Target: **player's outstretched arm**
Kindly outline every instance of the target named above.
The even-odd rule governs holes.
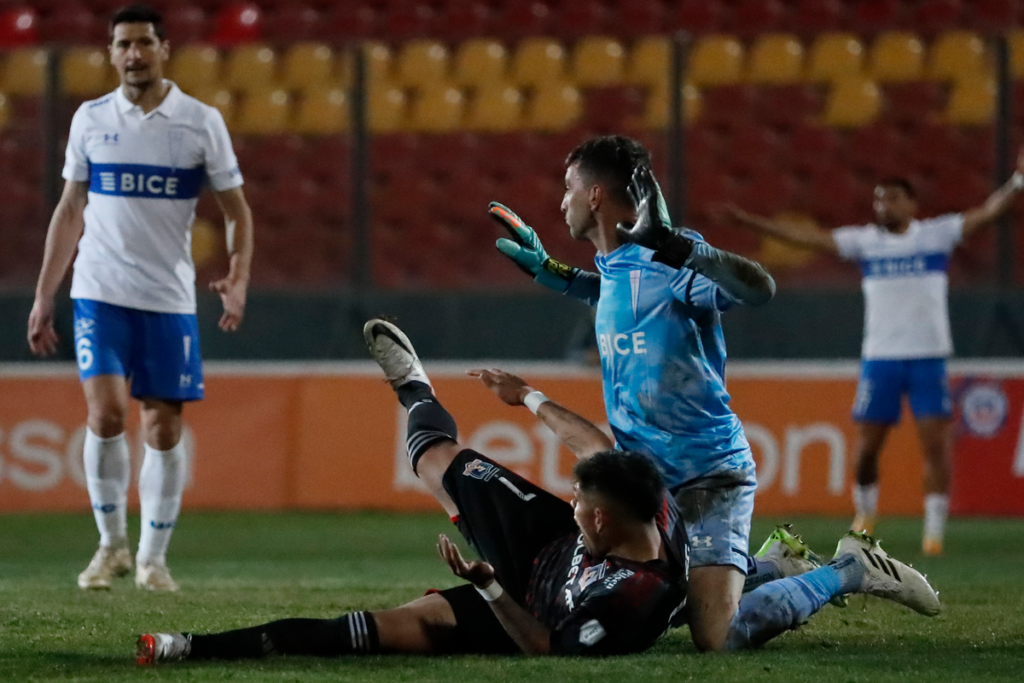
[[[797,226],[778,222],[746,212],[734,204],[726,204],[721,211],[724,217],[731,219],[740,226],[750,229],[760,234],[769,236],[798,246],[834,254],[838,254],[838,247],[835,241],[829,233],[810,230]]]
[[[490,202],[489,207],[489,215],[508,232],[510,238],[499,238],[496,242],[496,246],[500,252],[511,260],[517,267],[540,284],[560,293],[568,294],[584,301],[591,305],[595,305],[600,293],[600,276],[557,261],[549,256],[534,229],[527,225],[517,214],[498,202]]]
[[[580,460],[599,452],[611,449],[614,445],[610,439],[592,423],[581,416],[548,399],[516,376],[497,369],[474,369],[466,373],[473,377],[477,377],[505,403],[512,406],[528,406]]]
[[[44,357],[53,355],[59,340],[53,326],[54,298],[71,262],[79,239],[84,229],[84,210],[88,201],[88,182],[68,180],[65,184],[61,197],[50,221],[44,248],[44,257],[37,283],[34,302],[29,318],[27,339],[32,353]]]
[[[538,620],[517,603],[507,594],[496,580],[494,569],[490,564],[480,561],[465,561],[456,545],[446,535],[440,534],[437,546],[440,555],[446,562],[454,574],[469,581],[484,598],[507,633],[526,655],[546,655],[550,653],[551,641],[551,632]]]
[[[1024,187],[1024,149],[1022,149],[1017,158],[1017,169],[1010,179],[986,199],[982,205],[964,212],[962,232],[964,239],[982,227],[991,223],[1002,215],[1012,206],[1013,202]]]
[[[219,327],[224,331],[235,331],[243,320],[254,244],[254,232],[252,214],[241,187],[237,187],[214,193],[224,215],[229,257],[229,274],[223,279],[210,283],[210,289],[220,295],[224,311],[219,321]]]

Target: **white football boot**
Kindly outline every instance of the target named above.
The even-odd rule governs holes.
[[[865,593],[892,600],[908,607],[926,616],[936,616],[941,608],[937,593],[928,582],[925,576],[910,566],[892,557],[880,547],[879,542],[863,532],[849,531],[839,542],[832,564],[842,560],[843,556],[852,555],[863,565],[865,570],[862,583],[857,592]]]
[[[386,379],[395,389],[411,381],[419,381],[431,385],[412,344],[403,332],[395,325],[383,319],[371,319],[364,326],[364,338],[371,355],[384,372]]]
[[[136,656],[136,663],[143,666],[167,662],[180,661],[189,655],[191,648],[190,638],[180,633],[153,633],[140,635],[137,641]]]
[[[86,590],[109,589],[111,585],[112,579],[123,577],[129,574],[132,568],[132,557],[126,546],[113,547],[100,545],[86,569],[79,574],[77,581],[79,587]]]
[[[143,589],[156,592],[174,592],[179,590],[179,587],[172,577],[166,565],[158,564],[141,564],[137,566],[135,582],[137,588]]]

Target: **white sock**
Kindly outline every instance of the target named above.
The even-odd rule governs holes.
[[[876,515],[879,492],[878,484],[863,485],[855,484],[853,491],[853,498],[857,514],[872,517]]]
[[[84,443],[83,457],[87,488],[100,536],[100,544],[106,546],[119,546],[127,544],[127,530],[126,517],[127,495],[130,477],[130,464],[129,453],[124,433],[108,438],[100,438],[87,427]]]
[[[947,494],[942,494],[932,493],[925,496],[925,511],[924,534],[925,538],[936,540],[942,540],[948,513],[949,499]]]
[[[184,486],[186,482],[186,456],[183,442],[179,441],[171,450],[159,451],[147,445],[139,477],[139,488],[141,511],[141,535],[136,561],[138,565],[149,564],[165,564],[168,545],[179,513]]]

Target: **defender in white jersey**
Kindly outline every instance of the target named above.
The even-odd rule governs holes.
[[[726,212],[740,224],[767,235],[802,246],[836,254],[861,265],[865,303],[865,320],[861,375],[853,412],[858,429],[856,484],[853,491],[856,513],[852,528],[872,533],[876,521],[879,455],[891,427],[899,422],[902,395],[906,394],[914,414],[925,457],[925,521],[922,547],[924,554],[941,555],[948,504],[951,440],[951,407],[945,361],[953,352],[947,304],[948,262],[952,250],[963,240],[1004,213],[1024,186],[1024,152],[1012,177],[980,206],[962,213],[921,220],[914,218],[917,208],[914,188],[905,178],[886,179],[875,188],[876,223],[818,232],[756,216],[730,205]]]
[[[147,7],[133,6],[116,12],[110,23],[110,58],[122,81],[114,93],[82,105],[72,120],[64,168],[65,188],[51,220],[28,331],[29,346],[36,355],[51,356],[59,341],[53,327],[54,297],[77,248],[71,292],[75,311],[75,349],[89,414],[83,457],[88,490],[100,534],[100,547],[77,583],[84,589],[109,588],[112,579],[131,572],[125,515],[131,463],[124,433],[129,393],[140,402],[146,450],[139,477],[142,529],[136,561],[136,586],[150,590],[178,590],[166,566],[166,551],[178,514],[187,473],[181,421],[183,403],[204,396],[195,299],[195,271],[191,256],[191,231],[198,194],[209,183],[224,213],[229,234],[230,269],[227,277],[210,285],[221,297],[224,308],[219,327],[234,332],[243,317],[252,251],[252,217],[241,187],[242,180],[224,121],[218,111],[182,93],[175,84],[161,77],[170,52],[160,15]]]

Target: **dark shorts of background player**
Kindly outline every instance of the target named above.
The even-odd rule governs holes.
[[[579,533],[569,504],[475,451],[466,449],[459,453],[445,472],[442,485],[461,513],[454,521],[461,533],[482,558],[495,568],[497,579],[508,594],[518,603],[523,606],[535,559],[543,548],[557,539]],[[509,637],[487,604],[472,586],[468,584],[439,592],[452,606],[457,624],[451,640],[451,653],[512,654],[521,650]]]

